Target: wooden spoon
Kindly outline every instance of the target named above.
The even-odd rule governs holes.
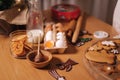
[[[41,51],[40,48],[40,43],[41,33],[40,36],[38,38],[38,47],[37,54],[34,59],[35,62],[40,62],[44,61],[44,56]]]

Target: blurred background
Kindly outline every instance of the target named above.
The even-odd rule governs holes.
[[[92,15],[109,24],[112,25],[113,19],[114,9],[116,5],[117,0],[41,0],[42,4],[41,7],[42,5],[43,10],[50,9],[51,7],[52,6],[56,4],[64,3],[68,3],[76,5],[78,5],[82,11],[84,11],[91,15]],[[0,0],[0,10],[4,9],[9,7],[10,5],[11,4],[15,2],[18,4],[20,2],[22,2],[24,4],[25,1],[28,1],[26,0]],[[28,0],[29,1],[31,0]]]
[[[105,22],[106,22],[111,25],[112,25],[113,16],[114,10],[117,0],[42,0],[43,2],[43,9],[49,9],[51,5],[52,6],[56,4],[63,3],[67,3],[74,4],[79,6],[81,10],[86,12],[89,13],[89,14],[94,16]]]
[[[45,10],[52,8],[50,7],[57,4],[66,3],[73,4],[79,6],[81,10],[86,12],[90,15],[94,16],[99,19],[111,25],[113,25],[113,17],[115,7],[118,0],[39,0],[43,3],[41,5],[44,11]],[[0,0],[0,19],[6,20],[4,22],[7,21],[8,23],[15,24],[15,28],[14,26],[15,29],[19,27],[20,26],[16,27],[16,25],[19,25],[23,27],[27,20],[26,19],[26,15],[23,14],[26,14],[27,10],[25,6],[26,6],[26,2],[28,1],[32,1],[30,0]],[[118,19],[118,17],[119,19],[118,14],[116,14],[116,18],[114,18],[115,21],[114,22],[116,21],[118,23],[116,23],[118,27],[115,29],[117,30],[119,29],[120,31],[120,27],[119,24],[120,24]],[[12,6],[17,6],[13,9],[14,8],[10,9],[8,9]],[[3,25],[4,27],[3,21],[1,21],[2,27]],[[1,31],[1,26],[0,25],[0,29]],[[117,10],[119,11],[119,7]],[[6,27],[7,29],[8,27],[8,26]],[[22,7],[21,5],[22,3]],[[2,28],[3,29],[5,27]]]

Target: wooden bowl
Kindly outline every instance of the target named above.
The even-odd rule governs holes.
[[[52,58],[52,54],[48,51],[42,50],[41,51],[43,54],[45,58],[45,60],[41,62],[34,62],[34,59],[37,53],[37,50],[35,50],[30,52],[29,52],[26,57],[27,60],[33,67],[38,68],[43,68],[49,64]]]

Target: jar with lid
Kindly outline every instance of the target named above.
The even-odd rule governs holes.
[[[58,3],[58,2],[51,7],[51,10],[53,19],[61,21],[69,21],[73,19],[77,19],[81,12],[79,7],[76,3],[76,0],[60,0],[62,1]]]
[[[28,0],[28,8],[27,23],[27,29],[26,27],[27,31],[28,42],[37,43],[38,43],[38,39],[40,36],[40,41],[42,41],[44,33],[43,26],[43,17],[41,7],[42,9],[41,3],[42,5],[41,0]]]

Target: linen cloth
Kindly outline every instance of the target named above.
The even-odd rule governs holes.
[[[119,35],[120,37],[120,0],[118,0],[118,1],[115,8],[113,18],[113,26]]]

